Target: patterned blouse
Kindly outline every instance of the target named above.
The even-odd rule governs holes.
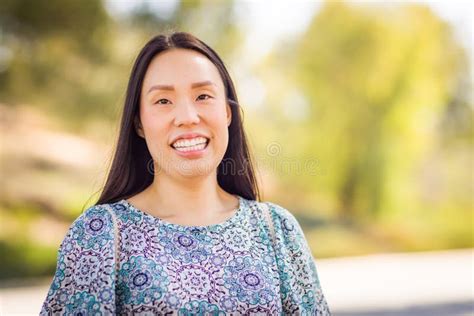
[[[240,204],[235,214],[230,218],[219,224],[204,226],[185,226],[168,222],[138,209],[124,199],[117,202],[94,205],[85,210],[71,225],[58,250],[57,267],[40,315],[247,315],[331,315],[320,285],[315,263],[300,225],[292,214],[284,208],[271,202],[259,202],[238,196]],[[267,204],[274,224],[274,245],[262,209],[263,203]],[[114,244],[114,220],[110,212],[115,213],[119,240]]]

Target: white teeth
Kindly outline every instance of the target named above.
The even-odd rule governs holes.
[[[175,149],[182,148],[180,149],[186,148],[190,149],[188,148],[194,147],[198,145],[203,145],[205,146],[207,142],[207,139],[204,137],[197,137],[190,139],[185,139],[187,140],[182,139],[178,140],[172,144],[172,148],[173,146]]]
[[[198,145],[186,147],[175,147],[175,149],[181,152],[186,152],[191,151],[202,150],[206,147],[207,143],[203,143]]]

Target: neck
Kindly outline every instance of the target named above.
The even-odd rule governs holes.
[[[210,174],[198,177],[189,178],[181,177],[172,177],[164,173],[157,174],[154,180],[147,190],[147,202],[150,203],[152,209],[160,210],[166,213],[166,217],[185,217],[194,216],[198,217],[202,216],[207,218],[219,213],[229,212],[238,207],[235,197],[223,190],[219,185],[217,181],[217,176],[216,171]]]

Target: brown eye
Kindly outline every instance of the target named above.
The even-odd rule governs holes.
[[[167,104],[165,103],[160,102],[162,101],[168,101],[169,103],[169,100],[165,99],[159,99],[158,101],[153,104]]]
[[[213,98],[207,94],[202,94],[198,96],[198,99],[201,100],[205,100],[209,98]],[[204,96],[205,97],[209,97],[207,98],[200,98]]]

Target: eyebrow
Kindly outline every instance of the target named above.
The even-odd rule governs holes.
[[[171,85],[154,85],[150,87],[147,93],[149,93],[154,90],[165,90],[174,91],[174,87]],[[212,85],[217,87],[217,85],[211,81],[207,80],[207,81],[198,82],[194,83],[191,84],[191,88],[193,89],[204,86]]]

